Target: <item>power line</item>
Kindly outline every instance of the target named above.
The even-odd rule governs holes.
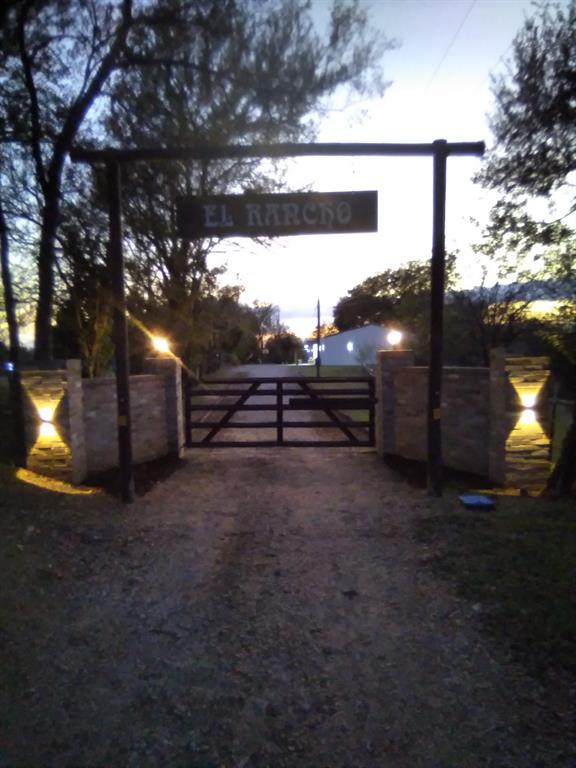
[[[441,59],[428,82],[425,89],[425,93],[427,92],[443,65],[464,26],[473,9],[476,4],[477,0],[471,0],[470,4],[462,20],[450,41]]]

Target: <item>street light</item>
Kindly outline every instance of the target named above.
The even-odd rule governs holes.
[[[390,345],[392,349],[397,349],[402,341],[402,333],[398,330],[391,330],[387,336],[387,340]]]

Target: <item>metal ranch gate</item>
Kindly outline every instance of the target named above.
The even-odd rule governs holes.
[[[353,377],[343,378],[323,377],[312,379],[300,377],[278,377],[254,378],[225,378],[206,381],[207,388],[194,389],[191,394],[197,402],[190,405],[190,417],[187,421],[188,447],[367,447],[375,445],[375,403],[374,380],[370,377]],[[249,440],[213,440],[222,430],[263,429],[275,430],[275,439]],[[294,439],[286,437],[285,430],[297,430],[324,429],[338,430],[334,441],[320,438]],[[272,412],[272,418],[260,421],[256,419],[235,421],[233,417],[246,412]],[[317,411],[327,416],[325,420],[290,419],[291,414],[298,415],[305,411]],[[219,420],[194,420],[191,414],[200,412],[224,413]],[[367,411],[368,421],[345,416],[346,411]],[[193,433],[200,430],[205,433],[193,440]],[[217,403],[201,402],[215,397],[219,398]],[[265,402],[247,402],[255,397],[262,398]],[[231,398],[233,402],[223,402]]]

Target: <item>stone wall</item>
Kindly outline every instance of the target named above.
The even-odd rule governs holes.
[[[443,464],[448,467],[486,477],[498,484],[532,490],[543,486],[551,466],[548,460],[549,442],[538,402],[533,402],[535,409],[528,408],[521,402],[531,403],[542,390],[548,374],[546,358],[506,357],[502,351],[493,354],[490,368],[445,367],[443,374],[442,399],[442,438]],[[427,459],[427,429],[428,367],[413,367],[411,352],[379,352],[376,374],[376,388],[379,401],[377,412],[377,448],[381,456],[395,455],[420,461]]]
[[[442,424],[444,463],[452,468],[481,475],[488,474],[489,382],[488,368],[445,368],[443,373],[442,396],[443,419]],[[427,434],[428,368],[422,367],[398,368],[395,377],[395,388],[396,392],[395,407],[397,414],[394,425],[394,437],[397,454],[424,462],[427,455]]]
[[[83,390],[84,396],[84,419],[86,439],[87,467],[87,475],[118,466],[117,405],[115,378],[84,380]],[[133,459],[136,464],[166,455],[168,451],[165,391],[165,382],[162,376],[143,375],[130,377],[130,404],[132,427]]]
[[[117,403],[115,378],[81,379],[80,361],[73,360],[55,364],[49,369],[23,370],[22,375],[27,443],[27,465],[29,469],[50,476],[77,483],[83,480],[89,475],[118,466]],[[139,463],[172,453],[181,454],[184,442],[183,410],[180,367],[177,361],[170,359],[155,359],[147,362],[147,369],[154,370],[153,374],[130,377],[130,398],[134,463]]]

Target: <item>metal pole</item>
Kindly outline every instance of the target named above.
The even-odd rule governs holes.
[[[134,484],[132,460],[132,446],[127,329],[126,316],[126,306],[124,288],[124,268],[122,244],[121,197],[121,181],[120,168],[117,162],[109,161],[107,165],[107,172],[109,203],[110,233],[108,263],[113,301],[113,325],[116,371],[117,403],[117,418],[121,496],[122,502],[129,503],[134,501]]]
[[[321,331],[320,314],[320,301],[318,298],[317,305],[317,347],[316,370],[316,374],[318,378],[320,375],[321,360],[320,349]]]
[[[443,140],[434,141],[433,214],[433,236],[431,270],[430,355],[428,401],[428,494],[435,496],[442,496],[442,443],[441,420],[443,352],[443,318],[445,271],[445,234],[447,142]]]

